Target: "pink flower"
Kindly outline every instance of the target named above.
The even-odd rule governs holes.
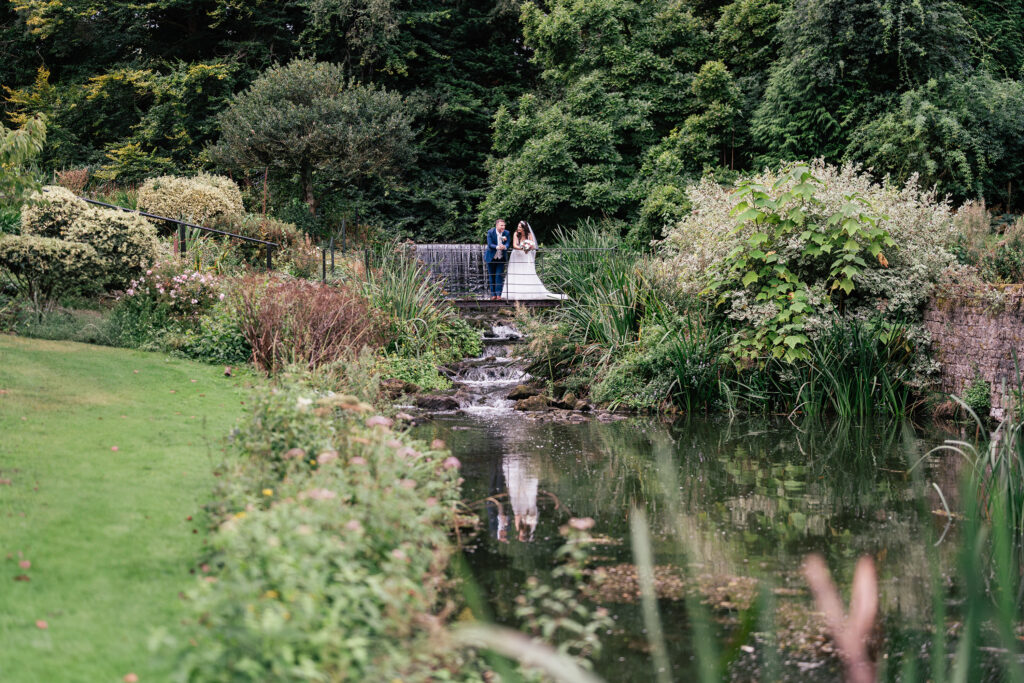
[[[399,561],[404,561],[402,562],[408,561],[408,556],[400,549],[397,548],[391,551],[391,556],[395,559]]]
[[[47,621],[40,619],[35,622],[36,627],[39,629],[44,630],[48,628],[48,624]]]
[[[218,299],[222,301],[224,300],[225,296],[225,294],[224,293],[220,293]]]
[[[20,569],[26,570],[30,569],[32,563],[28,560],[22,560],[18,562]]]
[[[439,439],[434,439],[431,444],[431,449],[436,450],[443,450],[446,446],[445,442]]]
[[[595,523],[594,519],[587,517],[585,518],[571,518],[569,521],[569,526],[577,530],[586,531],[594,527]]]
[[[353,519],[347,522],[344,526],[344,528],[350,531],[356,532],[361,531],[363,527],[358,520]]]
[[[335,451],[326,451],[319,454],[317,458],[318,464],[322,465],[327,464],[334,461],[338,459],[338,453]]]
[[[328,489],[318,488],[316,489],[311,489],[300,494],[300,498],[306,498],[319,501],[335,499],[338,494]]]
[[[367,460],[361,456],[355,456],[349,459],[349,463],[352,465],[367,465]]]
[[[409,490],[415,489],[417,485],[417,481],[410,479],[401,479],[399,482],[399,487]]]
[[[455,456],[450,456],[443,461],[443,467],[446,469],[452,469],[459,468],[461,465],[460,461]]]
[[[198,300],[196,299],[191,299],[191,305],[192,303],[194,305],[198,303]]]
[[[393,425],[393,420],[384,416],[379,415],[368,418],[365,423],[367,427],[374,427],[378,426],[389,427]]]

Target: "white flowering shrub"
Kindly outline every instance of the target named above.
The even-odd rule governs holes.
[[[200,174],[194,177],[164,176],[149,179],[139,188],[137,202],[140,210],[159,215],[203,225],[221,225],[238,223],[244,214],[242,195],[238,186],[231,178],[209,174]]]
[[[104,265],[102,271],[94,276],[95,284],[121,289],[155,262],[158,250],[156,229],[148,220],[135,214],[90,206],[63,187],[52,186],[36,197],[39,202],[27,204],[22,214],[22,233],[26,235],[51,238],[90,245]]]
[[[917,320],[932,288],[945,271],[955,267],[955,259],[946,249],[954,230],[948,202],[919,187],[915,176],[903,187],[876,184],[856,166],[837,167],[817,161],[809,165],[809,172],[820,181],[813,194],[818,203],[803,206],[802,228],[786,235],[781,242],[770,242],[779,263],[800,274],[807,303],[807,330],[813,333],[840,312],[847,318],[866,319],[880,314],[889,319]],[[742,199],[708,178],[687,189],[692,208],[690,214],[670,229],[662,245],[662,266],[686,293],[709,293],[731,255],[762,231],[755,220],[739,221],[733,210]],[[863,266],[857,265],[840,291],[830,273],[831,254],[825,254],[823,262],[805,254],[809,242],[825,232],[829,218],[841,215],[853,195],[866,201],[863,209],[878,218],[877,225],[892,241],[881,249],[881,259],[862,250]],[[735,288],[719,292],[731,319],[753,329],[763,325],[779,312],[776,302],[759,296],[758,283],[750,281],[744,286],[741,280]],[[798,183],[781,172],[764,171],[749,180],[780,197]]]
[[[139,276],[155,262],[157,255],[157,237],[155,228],[149,221],[135,214],[104,209],[89,208],[66,228],[62,232],[63,238],[71,241],[85,243],[93,247],[104,262],[105,270],[104,285],[119,289],[123,288],[133,279]]]
[[[21,234],[62,239],[65,230],[90,208],[86,202],[80,199],[67,189],[60,186],[46,186],[41,193],[35,194],[30,202],[26,203],[22,210],[21,219]]]

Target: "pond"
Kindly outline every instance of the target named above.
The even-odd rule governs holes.
[[[529,576],[546,577],[555,564],[554,554],[563,541],[558,529],[574,516],[595,519],[592,533],[601,540],[592,557],[608,577],[598,589],[597,601],[610,610],[615,626],[605,635],[596,670],[607,682],[655,680],[639,601],[629,533],[631,510],[643,508],[650,523],[658,595],[673,680],[691,680],[695,672],[689,623],[683,597],[687,591],[706,601],[722,645],[733,635],[763,586],[778,604],[772,630],[784,647],[780,675],[793,680],[834,680],[837,665],[812,608],[799,567],[810,552],[823,553],[841,590],[846,594],[857,557],[871,554],[879,571],[881,620],[890,630],[913,629],[930,618],[930,561],[946,573],[957,544],[955,525],[948,530],[945,503],[955,508],[960,465],[956,456],[930,456],[908,476],[908,469],[944,438],[938,433],[924,433],[905,424],[858,427],[840,423],[804,429],[787,421],[706,419],[664,423],[651,419],[566,423],[499,411],[470,415],[437,415],[415,429],[419,438],[444,440],[463,464],[464,496],[480,517],[480,529],[464,555],[498,622],[515,624],[514,604]],[[759,656],[746,647],[733,667],[734,679],[756,678]]]

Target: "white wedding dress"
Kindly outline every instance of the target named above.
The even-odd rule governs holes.
[[[537,275],[535,262],[536,250],[526,252],[520,249],[510,249],[510,254],[507,264],[502,295],[502,299],[513,300],[562,300],[567,298],[565,294],[560,294],[549,291]],[[532,232],[529,240],[536,244]]]

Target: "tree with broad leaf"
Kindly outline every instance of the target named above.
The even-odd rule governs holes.
[[[27,120],[18,128],[10,129],[0,126],[0,205],[7,206],[18,205],[27,197],[39,189],[39,184],[27,166],[42,150],[46,137],[45,121],[40,115]]]
[[[389,185],[415,158],[414,135],[407,107],[399,94],[348,80],[341,65],[300,59],[267,70],[246,90],[235,96],[229,106],[218,116],[222,137],[213,151],[213,157],[222,164],[249,170],[267,169],[284,178],[296,177],[302,188],[304,200],[315,218],[323,192],[346,186],[360,186],[363,181],[376,180]]]

